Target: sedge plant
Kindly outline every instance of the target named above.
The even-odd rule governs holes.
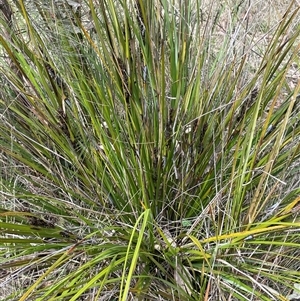
[[[289,295],[300,282],[299,261],[299,183],[297,179],[300,152],[299,139],[299,84],[292,87],[288,84],[287,74],[292,66],[299,61],[299,25],[295,24],[300,12],[293,1],[277,23],[268,33],[268,38],[257,41],[251,37],[252,29],[241,6],[232,6],[230,17],[221,35],[225,6],[217,3],[207,7],[203,1],[140,0],[70,1],[19,1],[3,1],[0,40],[2,58],[1,62],[0,145],[1,174],[0,189],[0,245],[4,300],[220,300],[289,300]]]

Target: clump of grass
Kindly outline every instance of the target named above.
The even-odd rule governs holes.
[[[108,1],[76,5],[72,2],[51,7],[19,1],[14,8],[19,19],[14,20],[7,9],[2,24],[1,46],[6,59],[1,66],[3,90],[1,97],[1,196],[1,252],[7,254],[0,267],[7,276],[4,281],[5,285],[25,281],[6,300],[82,300],[88,297],[93,300],[239,300],[283,300],[295,283],[299,283],[298,258],[299,254],[298,219],[299,188],[293,182],[299,160],[298,86],[289,90],[286,76],[292,64],[298,60],[297,39],[300,29],[291,27],[300,12],[291,5],[269,36],[269,40],[255,69],[251,69],[251,48],[238,47],[234,29],[239,23],[239,8],[233,9],[232,22],[222,38],[218,35],[221,5],[203,13],[200,1],[184,2],[175,6],[169,1]],[[21,33],[16,30],[16,24],[26,25]]]

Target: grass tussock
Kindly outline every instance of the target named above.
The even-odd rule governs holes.
[[[0,269],[3,279],[4,300],[290,300],[294,285],[296,295],[299,282],[299,179],[299,83],[296,79],[299,73],[299,8],[293,0],[283,12],[276,11],[276,22],[251,23],[259,8],[251,3],[207,5],[206,1],[105,1],[57,1],[47,5],[42,1],[3,1],[0,40],[1,49],[0,142],[1,179],[0,184]]]

